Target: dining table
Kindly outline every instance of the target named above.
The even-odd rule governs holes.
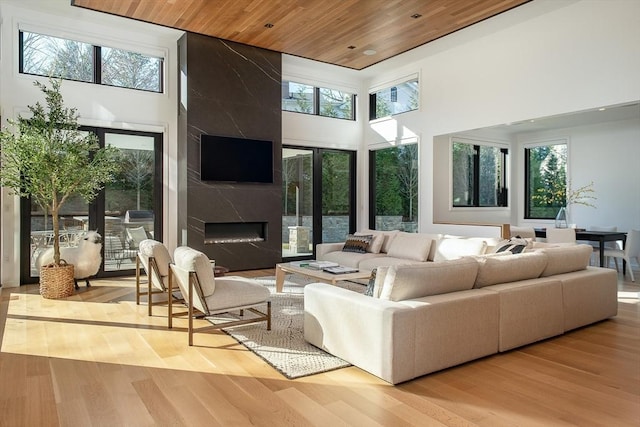
[[[608,242],[622,241],[624,247],[626,240],[627,232],[611,231],[592,231],[584,229],[576,229],[576,240],[599,242],[599,264],[601,268],[604,264],[605,260],[604,252],[605,248],[605,243]],[[536,228],[534,229],[536,237],[546,238],[546,228]],[[623,271],[626,266],[623,261]]]

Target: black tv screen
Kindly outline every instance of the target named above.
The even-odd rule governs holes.
[[[238,182],[257,183],[273,183],[273,146],[272,141],[227,137],[201,134],[201,165],[200,172],[202,181]]]

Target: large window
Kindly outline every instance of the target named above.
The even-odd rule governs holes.
[[[525,219],[551,219],[555,218],[560,208],[566,205],[567,165],[567,145],[565,140],[559,140],[525,147]]]
[[[282,86],[282,110],[350,120],[355,120],[355,95],[350,93],[334,89],[317,87],[310,85],[288,81],[283,81]]]
[[[20,45],[20,73],[59,78],[155,92],[162,92],[162,69],[163,59],[119,49],[97,46],[86,43],[29,32],[21,31],[19,35]]]
[[[379,90],[370,94],[370,120],[419,109],[419,86],[417,77],[413,79],[388,87]]]
[[[355,227],[355,152],[349,151],[315,148],[283,147],[283,193],[283,258],[300,257],[311,257],[316,243],[342,242]]]
[[[60,246],[65,247],[78,246],[83,232],[96,229],[103,237],[103,261],[98,276],[109,276],[133,273],[139,243],[146,238],[162,239],[162,134],[136,131],[83,127],[81,130],[96,133],[101,146],[112,145],[122,152],[122,167],[115,177],[115,181],[107,183],[96,199],[90,205],[77,195],[70,198],[60,212]],[[53,244],[52,220],[49,212],[43,212],[37,204],[26,198],[21,198],[21,283],[34,283],[39,273],[36,264],[37,257]]]
[[[508,153],[508,149],[500,146],[460,139],[452,141],[452,206],[457,207],[502,207],[507,206],[506,167],[506,160]]]
[[[369,151],[370,175],[370,228],[381,230],[401,230],[409,232],[417,232],[419,180],[418,173],[418,145],[414,143]]]

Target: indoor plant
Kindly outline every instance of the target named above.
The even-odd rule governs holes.
[[[41,267],[40,285],[43,296],[43,281],[52,278],[66,282],[59,285],[73,289],[73,266],[70,270],[60,258],[59,237],[59,211],[71,195],[80,195],[89,203],[94,199],[105,183],[112,180],[115,172],[119,170],[119,151],[114,147],[99,147],[97,137],[93,133],[79,131],[77,109],[65,107],[61,93],[59,80],[50,79],[50,87],[38,81],[34,83],[44,94],[46,107],[38,103],[28,107],[32,117],[20,117],[15,121],[8,121],[12,129],[0,130],[0,157],[2,164],[0,171],[0,184],[9,188],[22,197],[29,197],[46,212],[50,212],[52,219],[54,258],[53,265]]]

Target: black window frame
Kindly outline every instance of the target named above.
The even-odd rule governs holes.
[[[356,94],[337,89],[325,87],[321,87],[305,83],[302,83],[291,80],[283,80],[282,85],[285,82],[295,83],[296,84],[310,86],[313,88],[313,112],[295,111],[282,108],[282,111],[316,116],[349,121],[356,121],[356,105],[357,96]],[[321,114],[320,105],[320,90],[322,89],[333,90],[349,94],[351,95],[352,113],[350,118],[329,116],[327,115]]]
[[[508,207],[507,168],[509,149],[492,144],[472,144],[461,141],[453,140],[451,149],[453,149],[453,144],[457,143],[469,145],[473,147],[473,160],[472,164],[473,174],[473,178],[471,185],[473,196],[470,204],[457,204],[451,199],[452,208],[497,208]],[[480,170],[480,159],[481,155],[480,151],[482,147],[498,148],[500,150],[502,167],[500,180],[503,184],[503,186],[498,185],[496,197],[497,205],[480,205],[480,183],[481,179]],[[452,164],[451,177],[453,186],[453,177],[455,165]]]
[[[76,40],[29,31],[19,30],[18,39],[19,60],[18,65],[18,70],[20,74],[44,77],[51,77],[60,78],[66,80],[112,87],[134,90],[151,93],[157,93],[161,94],[165,92],[164,85],[164,66],[165,58],[161,57],[155,57],[137,52],[119,48],[111,48],[143,55],[152,58],[156,58],[160,61],[158,73],[159,85],[158,90],[152,90],[148,89],[114,85],[108,84],[102,82],[102,46]],[[30,73],[24,71],[24,32],[58,39],[71,41],[79,43],[84,43],[92,46],[93,52],[93,71],[92,73],[93,81],[76,80],[58,76],[50,76],[42,74]]]

